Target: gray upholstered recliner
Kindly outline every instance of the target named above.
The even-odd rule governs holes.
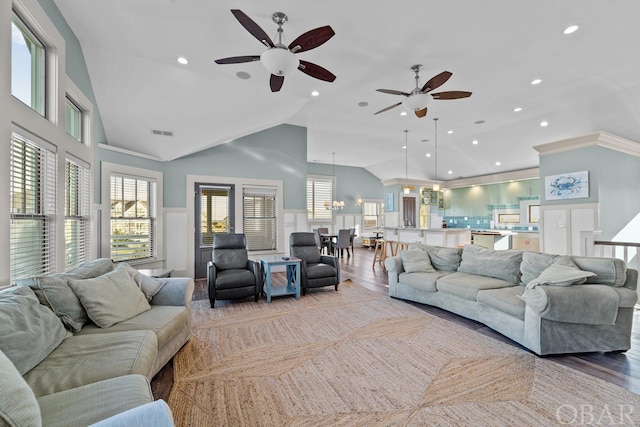
[[[207,275],[208,292],[211,306],[213,309],[216,300],[240,299],[253,296],[257,302],[263,285],[261,263],[256,261],[249,260],[246,247],[246,234],[216,234],[214,237],[212,259],[208,264]]]
[[[337,292],[340,279],[340,274],[339,263],[336,257],[321,254],[318,248],[315,233],[311,232],[294,232],[289,236],[290,254],[293,256],[302,259],[301,266],[301,283],[303,296],[308,288],[313,288],[334,285]]]

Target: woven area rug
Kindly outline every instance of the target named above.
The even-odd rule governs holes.
[[[247,301],[210,309],[208,300],[193,302],[193,338],[174,358],[174,384],[169,401],[177,426],[300,426],[460,426],[486,426],[503,425],[526,426],[579,425],[640,425],[640,397],[622,388],[558,364],[434,316],[406,303],[370,291],[350,281],[342,282],[337,293],[330,286],[308,294],[299,300],[289,297],[274,299],[272,303]]]

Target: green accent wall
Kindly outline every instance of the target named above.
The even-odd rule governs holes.
[[[336,189],[336,194],[337,200],[345,202],[345,206],[341,213],[351,213],[358,214],[362,212],[362,207],[358,206],[356,202],[358,198],[367,199],[383,199],[383,186],[380,179],[363,168],[341,166],[335,165]],[[308,175],[320,175],[333,176],[335,167],[331,164],[317,163],[308,163]]]
[[[165,207],[182,208],[186,206],[186,175],[201,175],[278,180],[284,181],[284,209],[306,209],[307,141],[306,128],[292,125],[279,125],[185,157],[166,163],[164,181],[164,197]]]
[[[541,206],[592,203],[600,203],[600,226],[603,240],[610,240],[626,227],[640,229],[639,219],[640,209],[640,158],[599,146],[594,146],[548,155],[540,156],[540,169],[541,191],[544,195],[544,176],[588,170],[589,174],[589,198],[557,200],[544,200],[544,196],[541,197]],[[635,235],[619,239],[627,241],[640,241],[640,236]]]

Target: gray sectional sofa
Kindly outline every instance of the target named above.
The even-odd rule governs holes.
[[[416,244],[411,244],[407,250],[385,260],[389,283],[389,296],[435,306],[482,323],[540,355],[570,353],[624,351],[629,350],[634,307],[638,298],[637,291],[638,271],[626,267],[623,261],[618,259],[552,255],[538,252],[511,250],[491,250],[475,245],[467,245],[462,248],[449,248]]]
[[[154,401],[149,381],[189,339],[191,334],[191,302],[194,284],[191,278],[154,279],[143,275],[125,263],[114,264],[108,258],[88,262],[69,272],[19,280],[17,286],[0,291],[0,425],[86,426],[96,423],[101,426],[118,425],[173,425],[172,414],[164,401]]]

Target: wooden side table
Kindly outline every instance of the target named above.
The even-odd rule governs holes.
[[[261,256],[261,262],[265,276],[265,292],[268,304],[273,296],[295,295],[296,299],[300,299],[301,279],[300,281],[301,259],[294,257],[284,257],[280,255],[273,255],[269,256]],[[287,272],[287,285],[283,287],[271,287],[271,267],[280,265],[286,266]]]

